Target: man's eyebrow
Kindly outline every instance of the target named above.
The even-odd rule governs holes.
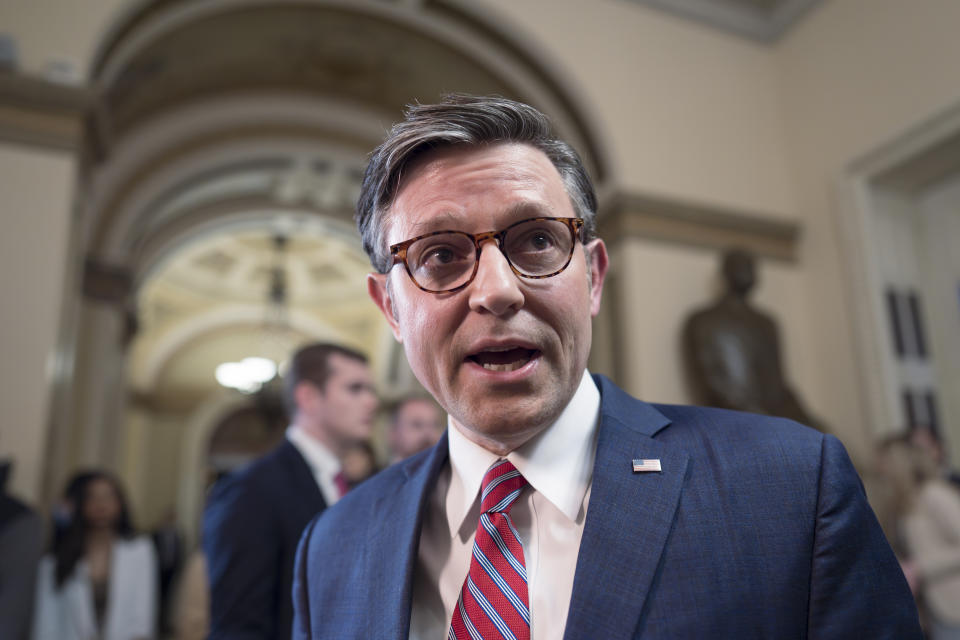
[[[416,236],[438,230],[450,229],[455,230],[462,226],[465,219],[463,215],[458,215],[451,211],[441,211],[427,220],[423,220],[412,225],[410,230],[411,236]]]
[[[538,201],[522,201],[514,204],[507,210],[511,218],[519,219],[533,217],[551,217],[555,215],[554,210],[545,203]]]

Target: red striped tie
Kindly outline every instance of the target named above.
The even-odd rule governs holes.
[[[499,459],[485,474],[481,487],[481,512],[473,549],[472,560],[452,618],[447,640],[530,640],[530,621],[527,579],[522,544],[509,515],[509,510],[527,482],[509,461]]]

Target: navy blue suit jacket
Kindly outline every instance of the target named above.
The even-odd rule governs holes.
[[[596,376],[602,399],[592,490],[578,559],[565,635],[568,640],[647,638],[921,638],[915,606],[899,566],[883,536],[847,454],[837,439],[785,420],[715,409],[651,405],[635,400],[601,376]],[[394,466],[359,487],[305,530],[298,554],[294,591],[294,638],[404,638],[408,635],[413,577],[422,518],[437,477],[448,460],[445,437],[433,450]],[[632,473],[633,458],[661,459],[661,473]]]
[[[293,611],[291,593],[296,548],[304,527],[327,506],[309,466],[294,445],[285,439],[279,446],[241,471],[236,472],[219,481],[211,492],[204,516],[203,546],[207,559],[211,590],[211,640],[290,639]]]

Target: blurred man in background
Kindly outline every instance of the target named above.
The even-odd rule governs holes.
[[[431,399],[421,396],[409,396],[399,401],[395,406],[390,418],[389,440],[392,463],[405,459],[434,445],[439,439],[444,427],[440,410]]]
[[[285,398],[291,422],[281,445],[245,469],[225,478],[214,487],[204,517],[203,545],[207,558],[211,592],[210,639],[290,638],[293,609],[291,595],[295,552],[303,527],[318,513],[338,501],[348,488],[341,460],[352,444],[369,438],[378,401],[365,355],[335,344],[320,343],[301,348],[294,356],[285,379]]]
[[[3,460],[0,464],[0,637],[12,640],[24,640],[29,634],[38,565],[42,549],[42,522],[39,516],[27,505],[6,493],[5,486],[12,463]]]

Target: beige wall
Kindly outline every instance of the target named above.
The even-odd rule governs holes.
[[[59,327],[69,223],[70,199],[74,178],[74,161],[65,154],[37,151],[0,144],[0,184],[3,230],[0,234],[0,327],[0,457],[11,457],[17,462],[10,489],[29,500],[35,500],[39,494],[48,418],[53,357]]]
[[[956,250],[960,240],[960,176],[955,176],[947,184],[939,185],[923,198],[921,212],[917,227],[917,242],[920,247],[921,268],[927,276],[923,291],[925,308],[929,326],[932,351],[936,359],[934,364],[939,386],[940,415],[944,425],[952,425],[950,459],[955,462],[960,460],[960,333],[957,329],[960,324],[960,253]]]
[[[33,150],[0,144],[0,191],[3,208],[3,232],[0,236],[0,298],[3,302],[0,344],[0,457],[11,455],[16,461],[11,490],[34,502],[40,497],[52,383],[51,366],[59,327],[74,178],[75,162],[69,154]],[[53,0],[3,0],[0,4],[0,31],[15,37],[20,71],[40,76],[50,60],[66,60],[74,64],[80,77],[85,77],[96,46],[118,7],[130,3],[123,0],[85,0],[81,2],[64,2]]]
[[[851,322],[850,293],[845,287],[848,266],[839,234],[838,190],[843,172],[850,163],[937,114],[960,103],[960,83],[956,83],[953,61],[960,59],[960,38],[956,37],[960,19],[960,3],[950,0],[831,0],[809,16],[776,50],[788,131],[788,146],[797,187],[799,212],[806,224],[801,260],[804,270],[810,341],[805,347],[818,370],[806,383],[824,413],[852,431],[850,441],[861,454],[870,437],[889,426],[866,424]]]
[[[540,0],[486,0],[494,12],[524,34],[522,40],[570,75],[564,77],[600,121],[625,188],[793,218],[796,214],[795,197],[785,154],[785,127],[779,98],[777,61],[768,48],[623,0],[554,0],[546,12]]]

